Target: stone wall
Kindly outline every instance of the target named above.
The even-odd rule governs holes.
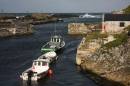
[[[98,26],[99,28],[99,24],[92,24],[78,23],[72,23],[68,24],[68,33],[71,34],[87,34],[91,32],[92,32],[92,31],[97,29]]]
[[[71,34],[88,34],[86,33],[90,32],[92,31],[88,29],[85,25],[86,24],[80,23],[72,23],[68,24],[68,33]]]

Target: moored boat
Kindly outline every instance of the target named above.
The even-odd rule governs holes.
[[[51,37],[50,41],[46,43],[46,44],[42,46],[41,51],[41,52],[46,53],[44,52],[55,51],[56,52],[61,49],[65,46],[65,41],[64,41],[62,36],[56,35],[55,35]]]
[[[50,69],[50,65],[49,67],[50,63],[51,63],[58,58],[57,57],[57,56],[55,52],[48,52],[44,54],[39,57],[37,58],[39,59],[34,60],[32,64],[32,67],[29,68],[22,73],[23,74],[19,76],[23,79],[21,80],[23,80],[27,81],[26,80],[36,81],[46,76],[51,70]]]
[[[24,71],[20,77],[24,80],[27,80],[36,81],[41,78],[47,75],[49,68],[49,59],[48,62],[46,58],[46,60],[44,59],[36,59],[38,60],[34,60],[33,63],[32,67]]]

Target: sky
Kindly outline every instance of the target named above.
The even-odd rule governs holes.
[[[93,13],[98,12],[110,12],[115,10],[119,10],[128,6],[129,4],[130,6],[130,0],[0,0],[0,10],[1,10],[0,12],[4,11],[5,12],[22,12],[20,13],[25,12],[36,12],[53,13],[84,13],[84,12],[88,13],[93,12]]]

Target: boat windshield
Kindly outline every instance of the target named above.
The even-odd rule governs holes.
[[[57,42],[60,42],[62,40],[58,39],[57,38]]]
[[[38,63],[38,66],[42,65],[41,64],[40,60]]]
[[[35,61],[34,64],[36,66],[46,66],[47,64],[47,62],[43,61]]]
[[[37,61],[34,61],[34,65],[36,66],[37,65]]]
[[[56,40],[58,39],[54,38],[54,42],[58,41]]]
[[[51,41],[54,42],[60,42],[62,40],[59,38],[52,38]]]
[[[56,42],[58,40],[55,38],[51,38],[51,42]]]
[[[46,66],[47,64],[48,63],[43,61],[42,64],[42,66]]]
[[[62,38],[61,36],[55,36],[51,37],[51,40],[49,41],[54,42],[61,42]]]

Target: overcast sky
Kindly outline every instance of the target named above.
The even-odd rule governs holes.
[[[75,13],[82,12],[110,12],[114,10],[118,10],[123,8],[130,4],[130,0],[0,0],[0,10],[4,10],[6,12],[28,12],[26,11],[31,12],[48,12],[50,13],[55,12],[62,13],[60,12],[66,13],[64,12],[70,13],[77,12]]]

